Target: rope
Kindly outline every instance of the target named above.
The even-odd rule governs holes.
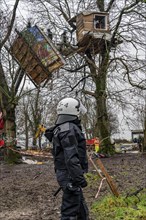
[[[105,177],[103,178],[102,179],[99,186],[97,194],[96,193],[95,198],[97,198],[101,189],[104,179],[105,180],[107,179]]]

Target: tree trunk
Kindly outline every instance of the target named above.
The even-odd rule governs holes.
[[[107,68],[109,60],[109,52],[105,50],[101,55],[100,53],[101,59],[102,57],[101,62],[99,66],[98,74],[95,72],[97,71],[94,65],[89,63],[89,67],[91,72],[91,75],[96,86],[95,95],[96,102],[97,106],[97,121],[95,129],[97,133],[96,136],[100,138],[102,151],[106,153],[112,153],[113,149],[110,139],[110,130],[108,114],[107,109],[107,103],[106,86],[107,72]],[[92,61],[93,62],[94,62],[93,58]]]
[[[28,120],[27,115],[25,112],[24,114],[25,120],[24,118],[25,122],[25,149],[28,150],[28,135],[29,137],[28,132]]]
[[[38,141],[38,143],[39,147],[38,145],[40,151],[41,149],[42,151],[42,143],[41,145],[42,140],[42,136],[43,135],[39,136]]]
[[[101,145],[103,149],[106,153],[111,152],[110,145],[111,147],[110,136],[110,132],[109,119],[107,109],[107,99],[106,90],[107,82],[106,84],[107,74],[107,68],[109,60],[109,53],[106,51],[105,50],[103,54],[101,54],[102,59],[101,63],[99,67],[98,76],[96,79],[96,96],[97,108],[98,124],[100,135],[101,141]]]
[[[146,114],[145,112],[145,116],[144,127],[144,140],[143,147],[143,151],[146,152]]]
[[[5,139],[6,137],[5,144],[6,148],[5,149],[5,155],[4,159],[9,163],[17,163],[21,157],[21,156],[18,151],[17,153],[16,146],[16,132],[15,115],[15,107],[11,108],[9,108],[9,111],[5,109],[4,111],[5,113]]]

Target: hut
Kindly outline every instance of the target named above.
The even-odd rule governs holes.
[[[17,35],[10,49],[9,50],[11,54],[31,80],[35,85],[35,86],[39,86],[46,83],[51,77],[53,72],[58,69],[65,64],[65,62],[62,56],[59,52],[55,47],[50,38],[47,37],[39,27],[35,25],[35,26],[31,27],[31,26],[24,30],[20,32],[16,30]]]
[[[94,51],[95,54],[99,53],[99,52],[103,47],[108,42],[111,40],[111,36],[109,26],[109,14],[106,12],[92,12],[84,11],[86,12],[82,12],[77,15],[69,20],[70,25],[73,26],[73,25],[76,26],[76,33],[78,45],[80,49],[79,48],[79,52],[85,52],[90,46],[90,50],[92,47],[92,52]]]

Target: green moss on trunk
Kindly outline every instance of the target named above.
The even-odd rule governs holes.
[[[4,159],[7,163],[12,164],[20,163],[21,155],[17,152],[14,151],[10,149],[5,149],[4,152]]]

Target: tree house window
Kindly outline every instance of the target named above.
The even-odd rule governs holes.
[[[94,27],[95,29],[106,30],[107,28],[107,21],[105,20],[107,20],[105,15],[95,15],[94,18]]]

